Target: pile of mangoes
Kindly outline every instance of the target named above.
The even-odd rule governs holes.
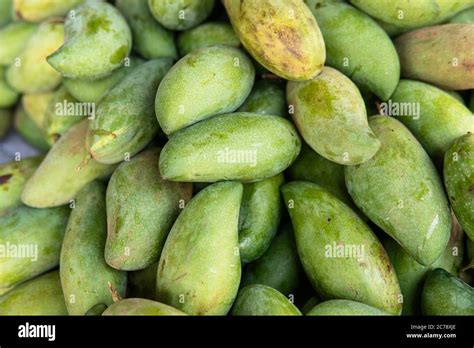
[[[412,315],[474,315],[474,209],[474,0],[109,0],[1,0],[0,7],[0,136],[4,136],[11,126],[41,154],[28,158],[16,151],[14,161],[0,164],[0,315]]]

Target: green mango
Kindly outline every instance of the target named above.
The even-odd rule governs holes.
[[[390,116],[398,116],[398,120],[402,122],[420,142],[428,153],[436,163],[442,163],[444,155],[455,139],[469,132],[474,133],[474,117],[471,112],[467,107],[450,95],[442,90],[428,84],[421,82],[402,79],[386,107]]]
[[[275,176],[264,180],[246,184],[245,183],[239,217],[239,243],[241,262],[248,263],[256,260],[267,250],[275,235],[280,222],[282,211],[282,206],[280,198],[280,187],[284,182],[284,177],[281,173]]]
[[[84,145],[86,133],[88,128],[88,120],[84,120],[75,125],[55,143],[41,164],[31,178],[27,181],[21,197],[23,202],[27,205],[34,207],[40,208],[57,206],[65,204],[73,200],[78,192],[88,183],[98,178],[109,175],[115,168],[115,166],[98,163],[93,159],[90,158]]]
[[[259,284],[255,284],[253,285],[249,285],[241,289],[239,292],[232,309],[231,315],[236,316],[276,316],[281,315],[285,316],[302,315],[296,306],[280,292],[268,286]]]
[[[44,129],[46,114],[48,107],[55,96],[55,91],[51,92],[29,94],[23,94],[21,98],[21,104],[25,111],[38,128]]]
[[[249,113],[235,113],[216,116],[179,131],[165,144],[160,157],[160,170],[163,177],[167,180],[189,182],[213,182],[223,180],[236,180],[244,182],[251,182],[265,179],[279,174],[291,164],[300,152],[301,143],[297,131],[290,122],[282,117]]]
[[[428,265],[434,262],[446,248],[451,230],[451,218],[447,200],[442,183],[432,162],[429,157],[415,138],[402,123],[391,117],[385,116],[374,116],[369,119],[370,126],[381,141],[381,147],[379,151],[371,160],[359,165],[345,167],[345,180],[348,191],[356,204],[366,216],[394,239],[419,263],[423,265]]]
[[[163,316],[182,315],[186,315],[184,312],[162,303],[146,299],[138,298],[126,298],[128,299],[121,300],[115,303],[110,306],[104,311],[102,315],[107,316]]]
[[[44,209],[38,209],[22,206],[9,212],[1,217],[0,222],[0,288],[10,287],[32,278],[58,266],[61,245],[69,212],[67,207]]]
[[[303,315],[307,315],[310,310],[318,304],[322,302],[321,301],[318,296],[313,296],[307,300],[303,306],[302,305],[301,311]],[[330,301],[325,301],[328,302]]]
[[[150,11],[147,0],[137,0],[133,1],[127,0],[115,0],[115,7],[123,14],[129,25],[132,33],[133,48],[143,57],[149,59],[166,57],[177,58],[177,51],[175,46],[173,33],[165,29],[155,20]]]
[[[121,297],[125,297],[127,282],[127,273],[118,271],[108,266],[104,259],[104,251],[107,235],[106,199],[105,200],[106,186],[96,180],[83,187],[77,195],[74,208],[69,219],[61,251],[60,266],[60,277],[69,315],[83,315],[94,306],[101,303],[108,305],[113,303],[111,288]]]
[[[50,147],[46,140],[45,134],[36,124],[25,111],[23,107],[19,106],[15,112],[14,117],[14,127],[17,132],[30,144],[41,151],[47,151]]]
[[[400,288],[393,268],[385,251],[375,235],[365,223],[345,204],[323,188],[315,184],[301,181],[297,181],[282,185],[282,193],[289,212],[295,233],[296,244],[299,256],[306,274],[312,285],[322,299],[347,299],[365,303],[393,314],[399,314],[401,310],[400,295]]]
[[[242,276],[241,287],[253,284],[260,284],[269,286],[282,293],[288,295],[295,291],[301,282],[301,277],[302,271],[301,266],[296,249],[293,232],[291,225],[284,225],[272,241],[269,247],[262,256],[253,262],[246,266]]]
[[[89,309],[85,314],[87,316],[99,316],[107,309],[107,305],[106,305],[102,303],[99,303]]]
[[[452,208],[465,232],[469,238],[474,239],[474,169],[474,133],[469,133],[455,140],[451,147],[446,151],[444,159],[444,177],[445,185]]]
[[[5,294],[14,288],[14,286],[6,288],[0,288],[0,299],[1,301],[1,296]]]
[[[474,289],[460,279],[454,276],[442,269],[438,268],[430,272],[424,284],[422,296],[422,309],[424,315],[431,315],[452,316],[456,315],[463,316],[474,316]]]
[[[153,107],[155,92],[163,76],[172,64],[171,58],[160,58],[141,64],[120,81],[100,102],[95,116],[90,125],[86,140],[86,145],[89,152],[96,161],[103,163],[118,163],[142,150],[158,132],[159,126],[156,120]]]
[[[293,109],[292,117],[302,136],[311,148],[327,159],[340,164],[349,165],[359,164],[367,161],[374,156],[380,146],[380,142],[374,134],[368,125],[367,116],[364,101],[358,89],[350,79],[333,68],[325,67],[317,77],[310,81],[298,82],[290,81],[287,85],[287,97],[288,103]]]
[[[68,314],[65,303],[61,287],[58,271],[52,271],[28,281],[16,287],[0,297],[0,315],[15,315],[40,316],[51,315],[56,316]]]
[[[5,72],[6,68],[1,66],[0,67],[0,108],[7,108],[12,106],[15,105],[18,99],[19,95],[19,93],[10,86],[7,82],[5,78]]]
[[[66,15],[70,10],[85,1],[83,0],[63,0],[59,1],[55,0],[14,0],[13,5],[16,16],[21,20],[28,22],[41,22],[47,18]]]
[[[166,28],[172,30],[185,30],[193,27],[204,21],[209,16],[213,9],[215,0],[148,0],[149,7],[152,14],[157,21]]]
[[[288,80],[310,80],[320,73],[325,61],[326,52],[323,37],[316,21],[308,7],[300,0],[262,0],[244,1],[222,0],[232,25],[236,33],[243,45],[256,61],[275,74]]]
[[[8,84],[16,90],[23,93],[38,93],[50,91],[57,87],[60,83],[62,78],[60,74],[51,67],[46,61],[46,57],[60,47],[64,40],[64,23],[56,21],[48,21],[40,24],[34,34],[30,36],[20,53],[10,65],[6,72],[6,77]]]
[[[382,316],[391,315],[390,313],[368,305],[363,303],[347,300],[339,299],[322,302],[318,304],[305,314],[311,316]]]
[[[127,297],[134,298],[143,298],[153,300],[156,298],[156,280],[157,274],[158,262],[156,262],[151,265],[141,270],[134,271],[128,272],[128,286]]]
[[[369,90],[383,100],[387,100],[393,92],[398,84],[400,73],[400,64],[395,47],[387,34],[372,18],[346,3],[336,1],[304,0],[313,13],[321,28],[327,51],[327,64],[342,72],[358,85]],[[357,33],[357,35],[347,35],[347,33]],[[339,25],[344,22],[344,26]]]
[[[12,9],[12,1],[14,0],[2,0],[4,1],[0,1],[0,27],[2,27],[6,25],[10,22],[12,21],[12,17],[11,13]]]
[[[192,196],[192,184],[167,181],[160,177],[159,164],[160,149],[148,149],[120,165],[112,175],[107,188],[107,239],[105,247],[105,261],[114,268],[127,271],[143,269],[158,261],[166,238],[174,222],[182,209]]]
[[[64,44],[47,57],[47,62],[65,77],[76,79],[97,79],[108,75],[115,69],[121,66],[130,52],[132,45],[132,35],[129,27],[122,15],[116,8],[104,1],[88,1],[78,7],[66,18],[64,26],[66,35]]]
[[[0,47],[0,65],[8,65],[12,63],[16,57],[18,57],[28,41],[28,40],[34,33],[37,29],[37,25],[29,23],[17,21],[10,23],[4,27],[0,28],[0,41],[2,44]],[[7,1],[0,1],[1,4]]]
[[[197,49],[217,45],[225,45],[237,48],[240,46],[240,41],[237,37],[231,25],[226,22],[207,22],[187,31],[180,33],[177,38],[177,46],[181,57]]]
[[[469,8],[468,8],[460,12],[454,16],[447,22],[449,23],[459,23],[470,24],[474,24],[474,6]]]
[[[43,158],[42,156],[35,156],[14,161],[0,164],[0,214],[5,211],[15,208],[21,205],[21,196],[25,183],[34,172],[41,162]]]
[[[250,60],[238,49],[226,46],[211,46],[194,51],[181,59],[173,66],[163,79],[156,93],[155,110],[158,121],[163,131],[168,135],[197,122],[215,115],[234,111],[243,103],[249,94],[253,85],[255,72]]]
[[[243,189],[241,183],[231,182],[221,182],[209,186],[197,194],[187,205],[174,224],[165,243],[158,266],[157,277],[157,300],[170,305],[191,315],[226,315],[231,307],[237,294],[241,275],[241,269],[238,242],[238,218]]]
[[[286,117],[288,112],[287,111],[286,97],[284,87],[281,81],[265,80],[256,81],[250,94],[243,104],[239,107],[238,111],[243,112],[248,112]]]
[[[10,129],[12,124],[13,114],[11,110],[7,109],[0,109],[0,140],[6,136]]]

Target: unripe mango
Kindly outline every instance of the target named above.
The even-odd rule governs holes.
[[[55,95],[55,92],[44,92],[46,93],[23,94],[21,98],[21,104],[25,111],[38,128],[43,130],[45,122],[46,114],[48,107],[50,103],[53,99]]]
[[[19,93],[10,86],[7,82],[5,78],[5,67],[0,67],[0,108],[6,108],[10,107],[14,105],[18,99],[19,95]]]
[[[14,119],[14,127],[17,132],[30,144],[36,148],[42,151],[47,151],[51,146],[46,142],[46,138],[44,133],[36,124],[25,111],[23,107],[19,106],[15,112]]]
[[[162,303],[146,299],[136,298],[128,298],[119,301],[115,303],[110,306],[104,311],[102,315],[107,316],[138,316],[142,315],[155,316],[186,315],[187,314],[172,307]]]
[[[284,86],[281,81],[260,80],[255,83],[251,92],[248,97],[238,110],[241,112],[249,112],[261,114],[275,115],[285,117],[287,116],[287,111],[286,98]]]
[[[373,315],[378,316],[385,316],[391,314],[376,308],[363,303],[347,300],[330,300],[318,304],[305,314],[311,316],[369,316]]]
[[[4,26],[13,20],[11,12],[12,10],[12,1],[14,0],[7,0],[3,1],[0,1],[0,27]]]
[[[474,6],[460,12],[451,18],[448,22],[449,23],[459,23],[470,24],[474,24]]]
[[[37,25],[32,24],[23,22],[19,22],[15,21],[0,29],[0,41],[2,44],[0,47],[0,65],[8,65],[12,63],[16,57],[18,57],[25,45],[29,38],[33,35],[37,28]]]
[[[63,0],[59,1],[55,0],[13,0],[13,6],[15,13],[19,20],[22,20],[28,22],[41,22],[47,18],[66,15],[68,11],[72,9],[83,2],[85,0]]]

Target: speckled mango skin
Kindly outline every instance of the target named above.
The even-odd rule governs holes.
[[[411,115],[404,115],[396,118],[403,123],[418,140],[436,163],[442,163],[444,155],[455,139],[469,132],[474,133],[474,117],[469,109],[455,98],[442,90],[428,84],[421,82],[409,80],[401,80],[397,88],[391,98],[392,102],[399,103],[419,103],[420,119],[416,119]]]
[[[322,72],[313,80],[301,82],[287,82],[287,96],[288,104],[294,107],[292,117],[300,133],[310,147],[323,157],[337,163],[345,165],[352,165],[362,163],[373,157],[380,147],[380,142],[369,127],[364,101],[358,89],[352,81],[340,72],[330,67],[325,67]]]
[[[22,257],[16,257],[12,254],[3,255],[0,259],[0,288],[4,288],[13,286],[56,267],[59,263],[59,256],[62,242],[65,230],[65,226],[69,215],[69,209],[66,207],[47,209],[36,209],[23,206],[15,209],[0,218],[0,244],[4,246],[6,254],[15,245],[17,249],[26,244],[30,253]],[[37,250],[37,255],[32,254]],[[31,250],[31,245],[35,249]]]
[[[24,93],[37,93],[50,91],[57,87],[61,81],[61,75],[47,63],[46,57],[60,47],[64,40],[64,23],[56,21],[50,21],[40,24],[34,34],[30,36],[17,58],[17,62],[12,62],[9,66],[6,73],[6,77],[8,84],[18,91]]]
[[[449,20],[448,23],[459,23],[470,24],[474,24],[474,6],[472,7],[464,10],[460,12]]]
[[[14,161],[0,164],[0,215],[7,210],[18,207],[22,204],[21,200],[21,196],[25,183],[34,172],[41,162],[43,158],[42,156],[35,156],[33,157],[23,158],[19,161]]]
[[[374,316],[385,316],[391,314],[377,308],[358,302],[347,300],[330,300],[318,304],[305,314],[311,316]]]
[[[3,139],[10,129],[12,124],[13,114],[11,110],[7,109],[0,109],[0,140]]]
[[[177,38],[177,45],[181,57],[197,49],[217,45],[225,45],[238,48],[241,44],[232,27],[228,22],[208,22],[189,30],[179,34]]]
[[[114,303],[109,286],[109,282],[121,298],[125,297],[127,282],[127,276],[126,272],[117,271],[106,264],[103,253],[107,236],[106,211],[106,203],[105,198],[106,188],[104,184],[98,181],[93,181],[85,186],[77,195],[74,208],[69,219],[61,251],[60,268],[61,283],[69,315],[83,315],[91,308],[100,303],[108,305]]]
[[[456,316],[467,315],[471,316],[474,315],[474,289],[460,279],[450,274],[442,269],[439,268],[432,271],[428,276],[425,282],[422,295],[422,309],[424,315],[439,315],[444,316],[451,315]]]
[[[383,29],[370,17],[346,3],[334,1],[306,0],[306,3],[318,21],[325,41],[327,56],[327,64],[337,69],[349,77],[354,83],[368,89],[383,100],[387,100],[393,92],[398,84],[400,73],[400,63],[393,43]],[[357,33],[357,35],[348,35],[348,33]]]
[[[298,253],[305,272],[312,285],[320,296],[324,299],[347,299],[365,303],[393,314],[400,314],[402,305],[399,301],[400,289],[395,272],[383,247],[369,227],[346,205],[320,186],[308,182],[296,181],[282,185],[282,191],[293,225]],[[327,252],[328,245],[332,248],[333,243],[340,245],[355,245],[361,252],[360,258],[355,255],[345,255],[348,257],[332,257]]]
[[[187,314],[172,307],[162,303],[146,299],[138,298],[128,298],[119,301],[115,303],[110,306],[103,312],[103,316],[160,316],[183,315]]]
[[[288,80],[306,80],[314,78],[321,70],[324,64],[326,55],[323,37],[316,21],[308,7],[301,0],[256,0],[248,1],[222,0],[232,25],[243,45],[253,58],[271,72]]]
[[[183,128],[215,115],[234,111],[242,104],[249,94],[253,85],[255,73],[252,63],[247,56],[238,49],[226,46],[213,46],[199,49],[192,52],[181,59],[173,66],[163,79],[156,93],[155,108],[156,116],[163,131],[169,135]]]
[[[418,262],[423,265],[428,265],[434,262],[446,248],[451,230],[451,218],[447,200],[442,183],[431,160],[419,143],[403,124],[391,117],[385,116],[375,116],[370,118],[369,124],[381,141],[381,147],[378,153],[370,160],[358,166],[346,166],[345,171],[345,178],[348,191],[356,204],[362,211],[366,215],[385,232],[393,238]]]
[[[264,180],[246,184],[245,183],[239,217],[239,246],[241,259],[243,263],[249,263],[259,258],[268,248],[277,231],[280,222],[282,211],[282,207],[280,195],[280,187],[284,182],[284,177],[281,173],[275,176]]]
[[[3,1],[0,1],[0,27],[2,27],[6,25],[11,22],[13,18],[11,13],[12,9],[12,0],[7,0]]]
[[[58,16],[63,16],[67,14],[69,10],[70,10],[84,2],[84,0],[63,0],[59,1],[55,0],[13,0],[13,8],[18,19],[28,22],[41,22],[48,18]]]
[[[49,92],[29,94],[23,94],[21,98],[21,104],[25,111],[36,125],[36,126],[42,130],[44,129],[46,114],[48,107],[55,95],[54,91]]]
[[[95,118],[91,122],[86,140],[86,146],[94,159],[102,163],[117,163],[123,161],[127,155],[133,156],[144,148],[158,132],[159,126],[156,120],[153,107],[155,92],[162,78],[171,66],[172,62],[171,58],[159,58],[140,65],[130,73],[101,100],[97,109]]]
[[[127,272],[128,276],[128,282],[127,297],[132,298],[143,298],[153,300],[155,300],[156,296],[156,282],[158,262],[156,262],[151,265],[141,270]]]
[[[399,55],[402,69],[401,72],[404,78],[420,80],[436,85],[449,90],[465,90],[474,88],[474,56],[472,53],[472,43],[474,40],[474,26],[470,24],[446,24],[415,30],[400,36],[394,41]]]
[[[238,111],[243,112],[251,112],[260,114],[275,115],[285,117],[287,116],[287,108],[285,90],[283,83],[281,81],[263,80],[256,81],[250,94],[243,104],[239,107]]]
[[[132,47],[132,35],[129,27],[122,15],[116,8],[106,2],[98,1],[89,1],[76,8],[67,17],[64,24],[65,34],[64,44],[53,53],[47,57],[47,62],[65,77],[79,79],[97,79],[108,75],[115,69],[121,66],[123,61],[128,55]]]
[[[236,316],[256,316],[269,315],[276,316],[280,315],[287,316],[302,315],[298,308],[290,302],[290,300],[281,293],[269,286],[258,284],[253,285],[248,285],[240,290],[232,309],[231,315]]]
[[[463,229],[470,239],[474,239],[474,133],[469,133],[453,141],[454,142],[446,152],[444,162],[444,177],[445,185],[452,208]]]
[[[41,151],[47,151],[51,146],[46,142],[46,138],[43,132],[30,117],[25,111],[22,106],[18,106],[15,112],[14,117],[14,128],[28,143]]]
[[[291,225],[284,225],[275,237],[266,252],[259,258],[253,262],[247,265],[242,275],[241,287],[253,284],[261,284],[271,287],[285,295],[289,295],[297,288],[301,281],[302,271],[296,248],[293,232]]]
[[[133,48],[143,57],[149,59],[166,57],[175,58],[178,56],[173,33],[162,27],[154,18],[151,14],[148,4],[146,0],[131,1],[127,0],[116,0],[115,5],[124,16],[131,29],[132,34]]]
[[[19,95],[19,93],[10,86],[7,82],[5,78],[5,67],[0,67],[0,108],[6,108],[10,107],[14,105],[18,99]]]
[[[27,181],[21,197],[23,202],[27,205],[39,208],[59,206],[67,203],[74,198],[79,191],[88,183],[97,178],[109,175],[115,168],[115,166],[98,163],[94,160],[90,158],[84,145],[86,133],[88,128],[88,120],[86,119],[75,125],[55,143],[31,178]]]
[[[187,205],[174,224],[165,243],[159,263],[157,274],[157,300],[170,305],[192,315],[226,315],[234,302],[239,286],[241,274],[241,268],[238,241],[238,218],[243,189],[241,183],[231,182],[221,182],[209,186],[198,193]]]
[[[185,30],[194,27],[206,19],[210,14],[214,6],[215,0],[148,0],[149,7],[152,14],[157,21],[166,28],[173,30]]]
[[[33,35],[37,28],[37,26],[33,24],[23,22],[19,22],[15,21],[0,29],[0,42],[2,42],[0,49],[0,65],[8,65],[12,63],[16,57],[18,57],[29,38]]]
[[[222,180],[235,180],[243,182],[252,182],[265,179],[276,175],[288,167],[299,154],[301,143],[296,130],[291,123],[282,117],[249,113],[232,113],[213,117],[180,131],[171,137],[164,147],[160,157],[160,171],[163,177],[171,181],[194,182],[214,182]],[[248,157],[243,157],[238,164],[237,158],[233,159],[230,154],[238,154],[238,151],[252,151]]]
[[[16,287],[0,297],[0,315],[22,315],[35,316],[52,315],[56,316],[61,315],[68,315],[61,287],[58,271],[53,271],[30,280]]]
[[[123,162],[112,175],[107,188],[107,240],[105,248],[105,258],[107,263],[114,268],[128,271],[142,269],[158,261],[167,235],[182,208],[192,197],[192,184],[172,182],[162,179],[159,174],[159,161],[160,149],[150,149],[139,154],[127,162]]]

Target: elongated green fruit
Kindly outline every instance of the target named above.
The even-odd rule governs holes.
[[[115,69],[121,66],[123,61],[129,55],[132,45],[132,35],[126,21],[118,10],[107,2],[97,1],[89,1],[75,9],[66,19],[64,27],[66,34],[64,44],[47,58],[48,63],[65,77],[84,79],[95,79],[103,77],[109,74]]]
[[[150,149],[141,153],[127,162],[123,162],[112,175],[107,188],[107,242],[105,248],[105,260],[112,267],[123,270],[135,270],[142,269],[158,261],[167,235],[181,210],[190,199],[192,194],[192,184],[170,182],[160,178],[159,164],[160,149]]]
[[[263,66],[275,74],[289,80],[306,80],[311,79],[321,72],[326,57],[324,42],[321,32],[315,19],[306,5],[300,0],[261,0],[245,1],[223,0],[228,16],[237,35],[248,52]]]
[[[400,290],[394,270],[383,247],[369,227],[346,205],[320,186],[307,182],[297,181],[283,185],[282,191],[291,219],[294,228],[298,253],[306,274],[319,295],[324,299],[345,299],[361,302],[378,308],[393,314],[401,313]]]
[[[186,313],[165,304],[158,302],[146,299],[136,298],[126,298],[128,299],[121,300],[115,303],[110,306],[104,311],[102,315],[107,316],[126,316],[135,315],[150,316],[158,316],[181,315],[186,315]]]
[[[196,195],[189,203],[176,221],[167,239],[160,258],[157,275],[157,300],[175,307],[191,315],[224,315],[228,313],[236,297],[240,281],[241,269],[238,242],[238,218],[243,189],[241,183],[231,182],[220,182],[207,187]]]
[[[0,288],[10,287],[29,279],[56,267],[59,263],[59,256],[66,223],[70,210],[66,207],[46,209],[36,209],[22,206],[8,213],[0,219]]]
[[[296,130],[289,121],[281,117],[248,113],[234,113],[214,117],[182,130],[171,137],[164,147],[160,159],[160,170],[163,177],[170,181],[197,182],[213,182],[221,180],[236,180],[244,182],[253,182],[274,176],[286,169],[294,160],[300,151],[301,143]]]
[[[451,230],[451,218],[447,200],[441,181],[431,160],[418,142],[403,124],[391,117],[383,116],[375,116],[370,119],[369,124],[382,143],[380,150],[372,159],[358,166],[349,166],[345,168],[346,186],[355,203],[362,211],[367,216],[400,244],[418,262],[425,266],[434,262],[446,248]]]
[[[301,315],[301,313],[293,303],[281,293],[271,287],[264,285],[256,284],[247,286],[240,290],[233,307],[231,314],[234,316],[268,315]]]
[[[21,198],[24,203],[30,206],[40,208],[58,206],[70,202],[85,185],[93,180],[110,174],[116,168],[113,166],[99,163],[90,158],[84,145],[86,133],[88,128],[88,120],[84,120],[74,126],[56,142],[39,167],[26,184]]]
[[[254,85],[252,91],[248,97],[238,110],[238,111],[281,116],[286,117],[287,113],[286,97],[284,87],[281,81],[263,80],[259,80]]]
[[[13,18],[12,11],[12,1],[14,0],[6,0],[4,1],[0,1],[0,27],[4,26],[11,22]]]
[[[46,140],[45,134],[44,133],[29,116],[21,105],[17,107],[14,116],[14,127],[17,132],[30,144],[36,148],[42,151],[47,151],[50,147]]]
[[[19,93],[10,86],[5,79],[5,68],[0,66],[0,108],[6,108],[10,107],[14,105],[18,99],[19,95]]]
[[[242,104],[249,94],[253,84],[255,72],[252,64],[245,54],[235,48],[224,46],[214,46],[200,49],[192,52],[177,62],[170,70],[163,79],[156,94],[155,108],[156,116],[161,127],[166,134],[172,134],[181,129],[197,122],[215,115],[234,111]]]
[[[85,314],[87,316],[99,316],[107,309],[107,305],[103,304],[104,303],[99,303],[88,310]]]
[[[46,114],[48,107],[55,95],[54,91],[50,92],[29,94],[23,94],[21,98],[21,104],[24,109],[33,122],[37,125],[36,126],[42,130],[44,129]]]
[[[48,18],[58,16],[64,16],[72,9],[83,2],[85,0],[63,0],[59,1],[55,0],[13,0],[13,5],[16,16],[21,20],[28,22],[40,22]]]
[[[168,57],[149,61],[137,67],[128,75],[102,99],[96,112],[96,116],[92,121],[87,134],[86,144],[89,152],[96,161],[103,163],[117,163],[122,161],[127,157],[133,156],[144,148],[158,132],[159,126],[155,116],[153,107],[155,92],[162,78],[173,62]]]
[[[126,272],[117,271],[106,264],[103,254],[107,235],[107,223],[105,194],[107,189],[104,184],[97,181],[93,181],[85,186],[78,194],[68,224],[61,251],[60,270],[61,282],[69,315],[83,315],[94,306],[101,303],[108,305],[113,303],[111,289],[115,290],[119,297],[125,297],[127,278]]]
[[[347,300],[330,300],[318,304],[305,314],[311,316],[372,316],[370,315],[381,316],[390,315],[390,313],[368,305],[363,303]]]
[[[449,20],[448,23],[457,23],[474,24],[474,6],[460,12]]]
[[[61,287],[58,271],[53,271],[30,280],[14,288],[4,295],[0,297],[0,315],[29,315],[27,316],[38,315],[68,315]]]
[[[343,74],[332,68],[325,67],[320,75],[311,81],[299,82],[288,82],[287,87],[287,98],[289,105],[294,107],[293,119],[302,136],[311,148],[324,157],[339,164],[350,165],[363,163],[373,157],[380,147],[380,142],[374,134],[368,125],[365,104],[359,91],[352,81]]]

